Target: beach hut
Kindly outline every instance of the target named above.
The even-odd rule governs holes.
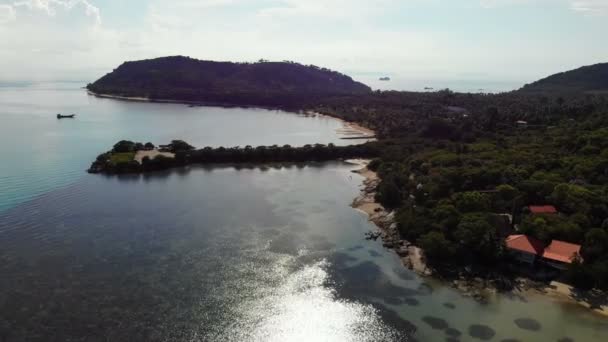
[[[532,237],[521,234],[516,235],[511,235],[506,238],[505,243],[508,250],[518,261],[532,265],[536,260],[540,256],[543,254],[544,244],[540,241]]]
[[[542,257],[546,264],[555,268],[562,270],[567,268],[568,264],[570,264],[577,258],[582,261],[582,259],[580,256],[580,251],[581,247],[580,245],[557,240],[553,240],[548,247],[545,248]]]
[[[536,215],[550,215],[557,214],[558,212],[556,208],[554,206],[550,205],[532,205],[527,208],[529,209],[531,214]]]

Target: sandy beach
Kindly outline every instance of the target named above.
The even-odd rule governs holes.
[[[130,97],[113,95],[96,93],[89,90],[86,92],[90,95],[102,98],[106,98],[124,100],[131,101],[150,102],[152,101],[148,98],[144,97]]]
[[[342,121],[343,127],[336,130],[338,134],[345,136],[345,138],[353,139],[354,138],[360,138],[362,139],[375,137],[375,132],[372,130],[362,126],[356,123],[343,121],[345,120],[332,117],[332,118]]]
[[[175,157],[174,153],[166,152],[161,152],[156,149],[152,150],[143,150],[137,151],[135,155],[134,160],[140,163],[141,164],[144,157],[148,157],[153,160],[156,156],[161,155],[169,158],[173,158]]]
[[[308,111],[304,114],[308,116],[319,117],[326,117],[334,119],[339,121],[342,123],[342,127],[335,130],[337,133],[342,136],[342,139],[363,139],[374,140],[376,135],[375,131],[371,129],[354,122],[349,122],[341,118],[317,112],[312,111]]]
[[[552,281],[548,286],[540,288],[531,288],[526,291],[528,295],[539,295],[548,296],[555,300],[569,304],[574,304],[582,306],[598,314],[608,317],[608,294],[604,292],[596,290],[584,291],[578,291],[569,285],[556,281]]]

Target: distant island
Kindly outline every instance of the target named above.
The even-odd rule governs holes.
[[[571,93],[590,92],[608,92],[608,63],[594,64],[596,65],[585,66],[574,70],[558,73],[524,86],[521,90],[523,92],[534,92],[538,93],[549,92]]]
[[[392,79],[389,77],[380,77],[379,80],[382,81],[389,81]]]
[[[86,87],[89,91],[96,94],[132,98],[143,98],[153,100],[169,100],[217,104],[298,107],[330,96],[366,94],[371,92],[371,88],[335,71],[311,65],[304,65],[289,61],[279,62],[260,61],[255,63],[241,63],[206,61],[180,56],[172,56],[146,60],[126,62],[111,72]]]
[[[262,62],[251,65],[228,65],[246,70],[243,75],[228,73],[224,84],[219,73],[207,78],[186,73],[184,67],[217,64],[170,56],[166,59],[126,63],[115,71],[89,86],[89,90],[105,94],[184,100],[219,99],[217,90],[206,95],[203,89],[218,89],[210,84],[223,84],[227,90],[220,99],[232,104],[289,105],[298,110],[319,113],[358,123],[375,131],[378,141],[355,146],[309,145],[303,147],[277,146],[196,149],[179,140],[160,147],[128,141],[120,142],[93,162],[89,172],[113,173],[144,172],[197,163],[218,163],[305,162],[358,157],[373,158],[364,174],[369,177],[359,203],[381,229],[379,234],[369,234],[370,238],[382,237],[384,246],[395,249],[405,265],[425,274],[434,274],[479,297],[487,287],[504,290],[533,287],[548,291],[566,288],[565,282],[581,290],[608,290],[608,115],[608,94],[601,76],[608,64],[600,64],[552,76],[512,92],[497,94],[456,93],[448,89],[429,92],[371,91],[367,87],[326,69],[295,64]],[[568,292],[561,294],[607,314],[606,301],[598,304],[598,299],[608,298],[604,292],[595,292],[593,297]],[[269,73],[278,69],[292,69],[289,78]],[[215,80],[198,91],[196,85],[202,79]],[[164,65],[172,62],[179,64],[172,69]],[[149,68],[157,63],[164,66],[160,69]]]

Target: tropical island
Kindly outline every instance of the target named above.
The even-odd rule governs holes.
[[[360,124],[375,131],[378,141],[343,147],[327,145],[214,148],[195,149],[185,142],[177,140],[160,147],[128,141],[118,142],[111,151],[98,156],[89,172],[115,173],[144,172],[191,164],[222,163],[301,162],[371,157],[368,169],[379,177],[367,190],[378,204],[373,211],[387,214],[375,216],[386,245],[411,261],[409,246],[419,247],[426,263],[424,271],[449,280],[463,277],[485,279],[484,284],[506,290],[519,286],[517,278],[523,277],[547,284],[556,279],[581,289],[570,294],[598,309],[606,305],[606,296],[598,290],[608,290],[608,103],[607,64],[573,70],[526,86],[519,91],[497,94],[463,94],[446,90],[427,92],[374,91],[344,75],[325,69],[288,62],[267,62],[230,66],[180,57],[126,63],[88,87],[89,91],[106,96],[135,97],[183,102],[220,103],[235,105],[274,106],[324,114]],[[223,74],[224,66],[232,71]]]
[[[352,95],[366,94],[371,92],[371,88],[340,73],[312,65],[307,66],[290,61],[272,62],[261,60],[256,63],[242,63],[203,61],[181,56],[173,56],[148,60],[125,62],[116,69],[93,83],[87,85],[87,89],[94,94],[113,97],[143,99],[155,101],[172,101],[189,103],[252,106],[267,106],[296,108],[317,102],[329,96]]]

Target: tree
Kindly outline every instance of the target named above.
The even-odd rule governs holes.
[[[113,146],[113,152],[122,153],[129,152],[133,152],[135,149],[135,143],[131,141],[123,140],[121,140]]]
[[[169,145],[169,150],[172,152],[187,151],[194,150],[194,147],[182,140],[172,140],[172,141]]]
[[[524,234],[532,236],[547,243],[552,239],[548,226],[547,221],[545,217],[535,216],[530,216],[525,217],[520,226],[520,232]]]
[[[569,265],[565,275],[571,284],[579,289],[588,290],[593,288],[594,284],[593,276],[589,270],[582,262],[579,257],[575,257],[572,263]]]
[[[486,117],[485,128],[486,130],[491,132],[495,130],[498,122],[499,116],[498,108],[497,108],[493,106],[486,109]]]
[[[444,120],[440,119],[432,119],[427,125],[423,132],[423,136],[431,138],[450,139],[454,138],[458,129],[454,126]]]
[[[498,192],[495,197],[495,206],[497,209],[506,210],[510,212],[513,208],[515,204],[515,199],[519,196],[519,192],[514,186],[503,184],[496,187],[496,189]]]
[[[389,179],[383,180],[378,187],[376,198],[381,204],[388,208],[395,208],[399,207],[402,201],[402,198],[400,190],[394,179],[390,178]]]
[[[490,206],[490,202],[488,196],[484,194],[477,192],[464,192],[455,194],[453,199],[455,203],[457,208],[462,212],[480,212],[489,210]]]
[[[490,224],[487,215],[476,213],[474,214],[465,214],[458,225],[454,235],[456,239],[460,244],[461,253],[464,255],[475,256],[480,262],[485,263],[495,260],[502,252],[501,244],[499,242],[496,228]]]
[[[556,186],[551,196],[554,202],[564,211],[568,213],[576,213],[574,212],[586,213],[591,209],[590,201],[593,196],[589,190],[581,186],[573,184],[562,183]]]
[[[608,233],[601,229],[597,228],[593,228],[586,233],[582,250],[582,253],[586,262],[593,262],[601,257],[608,255]]]
[[[604,290],[608,289],[608,257],[605,256],[605,258],[596,262],[592,265],[592,271],[593,277],[595,281],[595,285],[599,288]]]
[[[441,227],[446,231],[451,231],[456,228],[461,219],[461,215],[454,205],[450,204],[440,204],[432,210],[432,215],[435,221],[439,223]]]
[[[448,262],[452,260],[455,254],[456,249],[453,243],[447,239],[443,233],[435,231],[432,231],[422,236],[419,240],[419,245],[423,250],[425,255],[428,260],[438,262]]]

